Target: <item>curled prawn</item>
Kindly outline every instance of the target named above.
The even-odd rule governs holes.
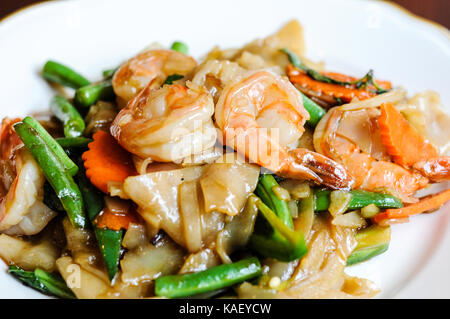
[[[196,69],[195,74],[192,80],[193,84],[205,87],[208,92],[212,95],[216,103],[225,85],[232,81],[236,77],[242,74],[245,70],[236,63],[226,60],[208,60],[203,63]]]
[[[114,91],[120,100],[120,104],[124,105],[135,96],[141,90],[152,81],[153,88],[157,88],[161,86],[169,75],[178,74],[184,76],[190,73],[197,65],[196,61],[191,57],[179,52],[171,50],[161,50],[151,50],[143,52],[132,58],[126,62],[118,69],[113,78],[112,83]]]
[[[426,186],[428,182],[427,178],[416,172],[411,171],[401,166],[391,162],[381,142],[377,119],[380,113],[377,108],[367,108],[352,110],[346,110],[339,107],[335,107],[327,112],[318,124],[314,133],[314,146],[317,151],[340,163],[344,166],[355,181],[353,188],[357,188],[372,191],[382,188],[391,188],[406,202],[413,202],[417,200],[412,197],[414,192]]]
[[[214,105],[211,95],[203,89],[195,86],[187,87],[179,85],[165,85],[157,90],[152,89],[151,81],[137,96],[128,103],[127,107],[120,111],[111,126],[111,133],[123,147],[133,154],[141,158],[162,162],[175,162],[192,155],[198,154],[214,146],[217,136],[212,120]]]
[[[0,232],[15,235],[32,235],[40,232],[57,213],[43,204],[43,187],[45,180],[44,174],[29,152],[24,148],[22,143],[12,126],[21,119],[3,119],[0,135],[1,146],[0,149],[0,167],[1,171],[0,184]]]
[[[302,134],[304,130],[303,126],[309,115],[303,106],[301,94],[289,82],[278,75],[267,70],[248,72],[225,86],[216,105],[215,118],[217,126],[222,130],[225,144],[244,154],[252,161],[282,176],[297,179],[306,179],[335,188],[349,188],[352,182],[343,166],[315,152],[300,148],[289,150],[288,145],[296,141]]]

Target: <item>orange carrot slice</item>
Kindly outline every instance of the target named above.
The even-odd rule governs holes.
[[[296,68],[292,65],[288,65],[287,69],[287,73],[290,81],[300,89],[303,87],[312,91],[320,93],[334,98],[338,98],[347,103],[352,101],[355,98],[362,100],[369,98],[377,94],[372,90],[376,89],[371,85],[367,85],[370,90],[365,89],[358,89],[353,85],[344,86],[339,84],[327,83],[315,80],[309,76],[306,72]],[[323,73],[323,74],[338,81],[344,81],[348,82],[355,81],[356,78],[338,73],[333,72]],[[382,81],[376,80],[377,84],[384,89],[391,89],[391,83],[387,81]]]
[[[108,209],[104,209],[99,213],[94,221],[95,227],[102,229],[106,228],[108,229],[117,231],[121,229],[128,229],[130,223],[138,223],[139,220],[135,213],[131,210],[124,212],[114,212]]]
[[[395,163],[407,167],[409,167],[418,162],[436,157],[439,155],[438,151],[429,143],[411,126],[400,112],[391,103],[385,103],[381,105],[381,114],[378,120],[382,143],[384,144],[389,155],[391,155]]]
[[[123,182],[128,176],[137,175],[135,168],[132,161],[131,155],[119,145],[112,135],[104,131],[100,130],[93,135],[93,142],[89,143],[89,150],[83,153],[82,157],[86,170],[86,176],[90,179],[91,183],[105,193],[108,193],[108,182]]]
[[[406,218],[411,216],[429,211],[433,211],[438,209],[445,203],[450,200],[450,189],[441,192],[440,193],[424,197],[418,202],[401,208],[395,209],[388,209],[384,212],[377,214],[373,219],[373,221],[379,224],[387,219],[397,219]]]

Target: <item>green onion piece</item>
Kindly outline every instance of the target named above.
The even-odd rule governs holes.
[[[61,298],[72,299],[76,298],[72,291],[68,288],[65,282],[59,274],[47,272],[38,268],[34,272],[30,271],[26,271],[16,266],[12,265],[8,268],[8,273],[9,273],[20,280],[25,284],[47,295],[53,295]]]
[[[163,85],[165,84],[172,85],[174,81],[176,81],[181,79],[185,76],[178,74],[171,74],[173,75],[169,75],[163,84]]]
[[[108,274],[110,280],[112,281],[117,274],[120,256],[120,252],[123,236],[123,230],[114,230],[98,228],[93,224],[94,231]],[[83,197],[84,204],[91,223],[92,223],[97,216],[104,207],[105,205],[104,200],[104,196],[98,189],[93,186],[86,176],[84,166],[81,158],[79,161],[80,171],[77,175],[81,193]]]
[[[281,200],[274,192],[274,187],[280,187],[279,185],[273,176],[269,174],[262,174],[259,179],[259,181],[256,190],[256,194],[262,199],[264,203],[272,209],[276,214],[288,227],[293,228],[292,216],[291,214],[286,200]]]

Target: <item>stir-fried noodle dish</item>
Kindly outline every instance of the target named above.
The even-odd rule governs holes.
[[[377,78],[373,69],[355,76],[328,71],[324,63],[306,59],[301,25],[293,19],[272,35],[249,43],[238,49],[222,49],[215,47],[201,59],[190,57],[186,43],[176,42],[169,48],[154,44],[102,74],[97,82],[92,82],[68,66],[49,59],[42,68],[42,77],[55,91],[47,111],[41,109],[25,117],[4,117],[1,126],[1,166],[0,255],[9,267],[8,273],[27,285],[48,295],[64,298],[368,298],[381,292],[377,284],[369,280],[348,275],[345,268],[368,260],[389,250],[392,223],[421,222],[416,215],[435,211],[450,199],[450,189],[424,196],[415,193],[434,183],[446,183],[450,178],[450,117],[443,112],[438,93],[429,90],[409,97],[400,84]]]

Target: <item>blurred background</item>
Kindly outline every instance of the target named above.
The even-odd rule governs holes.
[[[415,14],[438,23],[450,29],[450,0],[395,0],[393,1],[387,1],[396,3]],[[0,19],[17,10],[26,6],[43,1],[29,0],[1,0],[0,9]]]

